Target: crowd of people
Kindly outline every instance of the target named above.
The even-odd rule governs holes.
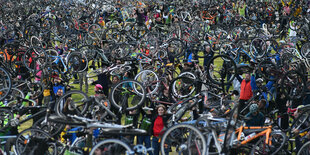
[[[100,20],[96,20],[101,26],[105,26],[112,17],[122,17],[115,20],[121,20],[127,18],[126,22],[133,22],[147,27],[146,31],[152,31],[157,26],[170,26],[176,23],[198,20],[210,27],[211,26],[227,24],[227,26],[241,26],[241,21],[247,19],[257,22],[259,26],[267,25],[270,28],[275,26],[275,32],[271,32],[280,39],[287,39],[288,43],[291,48],[298,48],[298,37],[308,35],[309,39],[309,32],[301,32],[296,30],[297,25],[287,27],[291,19],[300,17],[305,18],[310,16],[310,1],[288,1],[280,0],[276,2],[272,1],[268,1],[261,3],[253,3],[261,6],[254,6],[252,2],[246,0],[236,1],[227,0],[222,2],[218,2],[214,5],[210,4],[208,8],[202,9],[199,1],[194,1],[191,7],[183,11],[191,10],[192,15],[185,18],[176,11],[179,6],[173,7],[168,5],[156,4],[148,6],[143,3],[139,3],[139,7],[134,8],[131,12],[123,13],[121,1],[115,5],[115,13],[106,12],[99,15]],[[193,72],[197,65],[203,71],[207,70],[208,63],[218,52],[215,48],[219,43],[215,43],[211,40],[207,40],[211,46],[205,46],[203,50],[204,57],[198,59],[194,49],[190,48],[192,46],[190,42],[185,43],[187,47],[184,53],[184,62],[180,62],[175,56],[168,53],[166,59],[157,64],[166,64],[166,68],[149,65],[158,75],[162,76],[167,73],[170,78],[160,79],[169,85],[167,86],[162,86],[158,93],[163,95],[151,96],[147,96],[151,99],[145,100],[145,105],[151,108],[146,110],[141,107],[135,110],[123,112],[110,104],[111,111],[117,115],[118,119],[115,123],[128,125],[132,123],[135,128],[139,128],[147,131],[147,135],[137,137],[135,142],[153,150],[148,150],[148,154],[153,155],[159,155],[161,137],[169,127],[167,123],[172,116],[166,112],[170,104],[160,104],[152,101],[153,98],[158,101],[166,103],[169,102],[175,102],[171,97],[169,89],[170,83],[173,79],[173,71],[186,72]],[[265,124],[267,115],[274,109],[278,109],[279,125],[283,129],[288,129],[290,124],[289,114],[296,118],[302,113],[298,110],[310,104],[310,94],[307,93],[310,89],[310,81],[306,79],[306,93],[299,98],[292,98],[280,90],[279,85],[283,82],[279,79],[266,80],[257,71],[257,67],[250,71],[238,73],[232,83],[225,86],[226,92],[232,92],[234,99],[238,104],[240,114],[244,115],[246,126],[264,126]],[[67,79],[60,73],[64,71],[64,68],[51,72],[48,76],[38,63],[34,65],[38,72],[34,73],[30,73],[27,67],[23,66],[15,68],[18,75],[13,78],[15,80],[26,80],[33,77],[35,81],[43,84],[43,93],[39,95],[34,93],[27,97],[35,100],[38,106],[45,105],[49,107],[53,113],[56,108],[56,103],[60,102],[61,97],[71,90],[78,90],[82,91],[88,95],[93,95],[99,102],[108,100],[111,93],[111,88],[120,82],[127,79],[134,79],[140,68],[134,63],[130,64],[132,70],[116,75],[111,75],[109,71],[103,72],[99,74],[94,78],[89,78],[88,73],[95,70],[97,66],[96,62],[90,63],[81,56],[78,68],[86,68],[80,72],[73,72],[71,77]],[[75,50],[69,48],[67,44],[55,41],[55,45],[51,47],[57,52],[59,56],[63,56]],[[70,104],[73,98],[68,97],[60,106],[62,113],[66,115],[75,115],[76,113]],[[193,118],[182,118],[181,122],[198,119],[199,115],[205,112],[203,109],[207,109],[205,104],[204,108],[198,110],[194,108],[191,110]],[[8,48],[7,44],[15,43],[16,38],[6,38],[0,35],[0,43],[1,47]],[[303,139],[299,132],[300,128],[293,131],[296,135],[295,142],[297,148],[296,153],[301,148]],[[97,46],[103,48],[107,47],[111,42],[96,38],[92,43],[93,46]],[[0,57],[3,62],[8,63],[14,59],[7,58],[12,55],[5,50],[1,50]],[[147,56],[152,56],[149,46],[138,49],[131,49]],[[68,141],[62,137],[65,132],[79,130],[79,127],[71,126],[67,125],[59,138],[63,141]],[[110,62],[114,65],[121,65],[127,60],[117,59],[112,56]],[[85,16],[91,11],[84,9],[80,18],[95,18]],[[171,146],[165,144],[165,154],[169,154],[172,150]],[[5,29],[5,22],[0,18],[0,28]],[[128,136],[129,141],[134,144],[135,136]],[[261,32],[264,34],[262,38],[271,37],[270,33]],[[76,139],[76,134],[67,139],[72,142]],[[98,136],[98,132],[94,130],[92,133],[94,137]],[[49,6],[43,12],[52,12]],[[122,100],[122,94],[120,93],[116,100]],[[302,128],[307,128],[310,124],[303,124]],[[309,131],[306,135],[308,140],[310,137]],[[259,92],[263,93],[259,96],[255,95]],[[105,20],[103,15],[110,17]],[[79,45],[85,40],[80,39]],[[81,34],[75,38],[82,38]],[[61,17],[60,12],[56,16]],[[133,57],[129,53],[127,57]],[[108,70],[110,66],[103,68]],[[262,31],[269,31],[262,28]],[[34,57],[33,62],[37,63]],[[61,65],[56,64],[60,69]],[[39,55],[36,59],[41,59]],[[43,45],[42,48],[49,45]],[[273,78],[277,75],[271,75]],[[34,88],[35,91],[40,88]],[[219,116],[219,113],[213,114]],[[39,10],[34,9],[34,12]],[[175,64],[168,66],[171,63]]]

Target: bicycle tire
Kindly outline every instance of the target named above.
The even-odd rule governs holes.
[[[279,69],[277,68],[276,64],[275,64],[269,59],[265,59],[261,61],[258,65],[258,71],[259,75],[263,75],[261,76],[268,81],[272,81],[277,80],[279,75],[278,74],[274,74],[272,73],[277,73]]]
[[[111,103],[116,109],[120,109],[128,111],[131,111],[143,106],[145,98],[146,98],[146,91],[143,85],[139,82],[135,80],[127,79],[128,80],[124,80],[118,83],[113,86],[109,95],[109,99]],[[133,102],[133,100],[132,99],[136,96],[139,98],[138,103],[135,103],[138,101]],[[133,94],[135,94],[135,96],[129,96]],[[130,103],[133,106],[129,107]],[[124,90],[124,92],[121,92],[121,90]],[[124,108],[126,109],[121,109]]]
[[[278,131],[272,131],[269,138],[272,138],[270,143],[273,145],[277,144],[277,145],[272,147],[265,143],[266,139],[266,136],[263,137],[258,140],[254,146],[253,146],[250,154],[253,155],[258,153],[261,154],[268,153],[266,154],[276,155],[282,148],[285,145],[287,138],[285,134],[285,133]],[[269,150],[262,150],[268,152],[258,152],[257,148],[258,149],[268,149],[269,147]],[[282,142],[278,143],[275,142],[279,142],[279,139]],[[276,140],[273,138],[277,138]],[[259,145],[261,144],[262,146]],[[276,135],[278,136],[275,136]]]
[[[66,102],[70,102],[70,107],[68,104],[68,110],[73,111],[79,116],[84,115],[87,111],[88,105],[87,101],[89,101],[88,95],[84,93],[84,92],[76,90],[73,90],[66,93],[62,96],[60,97],[55,106],[56,114],[60,116],[65,116],[63,109],[64,105]]]
[[[209,61],[206,68],[207,72],[207,76],[210,81],[215,84],[219,85],[223,84],[225,85],[231,83],[236,76],[237,72],[238,73],[236,64],[232,58],[226,55],[218,55],[216,56],[215,56],[211,59]],[[220,63],[223,62],[222,66],[221,64],[220,66],[225,67],[217,70],[213,68],[217,67],[214,65],[212,65],[216,63],[214,61],[219,58],[220,58],[217,63],[220,61]],[[229,79],[225,81],[225,78],[230,75],[230,79]],[[229,67],[228,69],[226,68]],[[218,74],[213,74],[216,73]],[[224,80],[223,78],[224,76]]]
[[[52,138],[49,134],[44,131],[40,129],[32,128],[28,128],[30,129],[27,129],[18,134],[16,139],[15,146],[17,154],[25,154],[25,152],[27,152],[26,154],[33,152],[35,148],[27,148],[32,145],[37,145],[42,146],[39,144],[45,144],[45,139],[47,142],[47,140]],[[35,142],[31,142],[36,138],[40,139],[40,142],[36,144],[32,144]],[[56,155],[57,153],[56,148],[54,145],[53,154]],[[49,149],[45,150],[44,151],[44,152],[49,151]],[[48,144],[45,145],[49,145],[49,142]],[[38,149],[37,147],[36,149]],[[42,149],[41,147],[40,149]],[[36,153],[38,153],[37,151]]]
[[[12,87],[12,83],[10,73],[9,75],[8,71],[1,67],[0,68],[0,93],[1,91],[0,100],[1,102],[10,92]]]
[[[267,49],[266,50],[267,46],[265,40],[261,38],[254,38],[251,42],[250,47],[250,51],[251,55],[255,58],[259,58],[257,59],[264,57],[266,53]]]
[[[40,47],[30,47],[25,53],[23,57],[23,62],[25,66],[30,72],[35,73],[37,69],[37,67],[41,67],[45,65],[48,61],[46,52],[45,51],[45,50]]]
[[[88,60],[84,53],[80,52],[73,52],[69,54],[67,58],[67,62],[66,62],[68,70],[73,72],[77,72],[80,73],[85,71],[88,67]]]
[[[141,83],[142,83],[145,88],[146,88],[148,92],[147,91],[147,95],[151,95],[157,92],[158,88],[159,88],[160,82],[158,77],[156,73],[151,70],[144,70],[140,72],[135,76],[134,80],[136,80]]]
[[[306,80],[304,76],[299,72],[295,70],[291,70],[287,72],[286,72],[282,79],[281,80],[281,86],[280,91],[286,96],[291,99],[297,99],[301,98],[305,95],[306,89]]]
[[[181,40],[177,38],[174,38],[170,39],[167,41],[168,45],[166,51],[167,49],[168,56],[173,56],[171,57],[177,58],[181,57],[184,53],[185,47],[186,49],[185,45],[182,40]]]
[[[131,70],[131,66],[122,66],[118,67],[114,69],[110,72],[110,75],[114,76],[119,75],[119,76],[122,75],[130,70]]]
[[[175,144],[177,150],[180,147],[184,147],[182,148],[188,149],[184,153],[182,149],[182,153],[191,155],[192,154],[201,154],[205,155],[206,153],[206,141],[202,133],[195,127],[190,125],[184,124],[178,124],[171,127],[166,131],[165,132],[161,139],[160,145],[161,151],[162,154],[166,154],[165,151],[165,144],[167,144],[171,146]],[[182,128],[186,129],[186,128],[190,130],[188,131],[184,131],[188,134],[187,137],[181,137],[185,134],[180,134],[180,130],[182,130]],[[181,142],[181,144],[183,139],[186,139],[191,141],[186,143],[185,140],[184,140],[184,144],[182,144],[179,146],[175,143]],[[192,142],[192,138],[198,141],[196,141]],[[199,147],[197,150],[192,150],[196,148]]]
[[[300,51],[301,55],[305,58],[310,59],[310,42],[306,42],[308,43],[303,44]]]
[[[294,120],[291,126],[291,130],[290,134],[293,134],[292,132],[294,131],[292,130],[300,130],[300,127],[305,123],[310,121],[310,115],[309,111],[305,111],[303,112],[295,119]]]
[[[96,150],[99,149],[101,150],[102,148],[106,149],[103,151],[112,151],[107,153],[110,154],[134,154],[134,152],[130,147],[130,146],[120,140],[116,139],[107,139],[100,142],[93,147],[90,153],[90,155],[94,155],[98,154],[94,152],[98,151],[100,150]],[[113,146],[105,147],[104,146],[110,143],[114,145]],[[118,147],[123,147],[123,149]],[[112,149],[113,150],[108,150],[108,149]],[[115,147],[117,148],[112,148]],[[101,154],[101,151],[100,152]]]
[[[183,76],[180,76],[171,81],[170,88],[169,86],[170,94],[172,95],[178,99],[180,99],[188,97],[192,95],[195,91],[196,90],[195,78]]]
[[[302,146],[298,152],[297,155],[309,155],[310,154],[309,149],[310,151],[310,141],[309,141],[304,144]]]
[[[116,59],[122,59],[126,57],[130,54],[133,47],[131,47],[133,46],[127,43],[121,43],[119,44],[115,44],[117,45],[113,47],[111,51],[111,56]]]

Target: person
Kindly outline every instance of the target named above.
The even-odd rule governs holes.
[[[93,84],[100,84],[102,86],[102,90],[105,96],[108,96],[109,94],[109,88],[111,85],[111,80],[109,79],[110,75],[107,73],[103,73],[98,75],[98,80],[93,82]],[[113,76],[112,81],[114,78]],[[118,82],[113,82],[116,83]],[[118,79],[117,81],[119,81]]]
[[[56,110],[55,107],[56,103],[58,102],[61,97],[62,95],[63,97],[64,91],[63,89],[58,89],[56,93],[55,94],[55,100],[52,102],[51,103],[49,106],[49,107],[51,111],[55,111]],[[63,105],[62,103],[61,106]]]
[[[250,106],[250,112],[246,115],[247,116],[245,117],[250,119],[246,121],[246,126],[263,126],[265,121],[265,119],[264,115],[260,112],[259,113],[259,108],[257,104],[255,103]]]
[[[242,80],[239,76],[236,76],[236,77],[239,81],[241,84],[240,89],[239,106],[239,111],[240,111],[245,107],[247,102],[253,95],[251,84],[251,77],[249,73],[246,73],[245,75],[245,79]]]
[[[213,58],[214,54],[214,53],[211,48],[213,48],[207,44],[204,46],[205,51],[205,55],[208,55],[204,58],[203,67],[204,65],[205,69],[208,64],[209,60],[211,60]]]
[[[151,126],[152,122],[151,121],[151,116],[152,118],[151,112],[150,110],[146,111],[141,108],[140,107],[140,112],[138,112],[139,116],[138,114],[139,117],[140,113],[142,114],[141,124],[140,124],[139,128],[143,130],[147,131],[147,135],[137,136],[137,144],[142,144],[142,146],[144,142],[146,148],[150,148],[151,146]],[[148,151],[149,155],[153,155],[153,153],[150,149],[150,151]]]
[[[151,128],[153,129],[152,148],[154,149],[153,152],[154,155],[159,155],[160,148],[160,144],[159,140],[161,135],[162,135],[164,131],[167,126],[167,122],[168,118],[166,114],[165,115],[166,109],[167,108],[163,105],[161,104],[156,107],[156,116],[155,114],[152,120],[152,124]],[[169,153],[168,149],[165,149],[165,153],[167,154]]]
[[[98,84],[96,84],[94,88],[95,95],[94,96],[101,99],[104,97],[105,97],[103,90],[103,89],[102,85]]]
[[[88,68],[87,66],[86,70],[80,73],[79,74],[80,91],[82,91],[83,85],[85,85],[85,93],[88,94],[88,80],[87,76]],[[83,62],[80,68],[84,68],[87,63],[85,62]],[[84,61],[86,60],[81,60]],[[84,79],[84,84],[83,82]]]
[[[68,115],[68,114],[73,115],[77,114],[76,113],[75,109],[73,108],[71,104],[72,104],[73,101],[71,97],[68,97],[65,102],[64,105],[63,109],[62,110],[63,114]]]

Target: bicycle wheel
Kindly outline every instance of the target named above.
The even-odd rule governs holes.
[[[266,136],[265,136],[258,140],[254,146],[253,147],[251,151],[251,155],[256,154],[265,155],[263,154],[273,155],[277,154],[282,148],[286,142],[287,138],[285,134],[285,133],[278,131],[272,131],[270,134],[270,136],[268,142],[270,144],[266,144]]]
[[[182,40],[175,38],[173,38],[167,41],[168,45],[167,50],[168,56],[171,56],[175,58],[178,58],[182,56],[184,52],[185,47],[186,48],[183,42],[182,41]]]
[[[265,56],[267,49],[267,45],[265,41],[266,40],[264,40],[260,38],[256,38],[254,39],[253,39],[250,45],[250,51],[251,55],[255,58],[263,58],[261,57]]]
[[[115,76],[117,75],[122,76],[122,74],[123,74],[129,71],[130,69],[131,71],[131,66],[120,66],[114,69],[110,72],[110,75]]]
[[[277,80],[280,75],[276,74],[277,72],[278,74],[279,70],[276,65],[277,64],[274,64],[270,59],[266,59],[262,61],[258,64],[258,73],[263,76],[262,77],[268,81],[270,81]]]
[[[0,67],[0,101],[1,101],[9,94],[12,87],[12,85],[11,78],[9,74],[4,68]]]
[[[164,149],[168,146],[176,149],[175,151],[179,154],[184,154],[188,155],[197,154],[202,154],[202,155],[206,154],[206,142],[204,137],[202,133],[196,128],[190,125],[184,124],[180,124],[173,126],[166,131],[162,137],[160,145],[161,147],[161,152],[162,154],[166,154]]]
[[[147,93],[147,95],[150,95],[156,93],[159,87],[160,83],[159,79],[156,73],[150,70],[144,70],[140,72],[135,76],[135,78],[134,79],[143,84],[143,85],[146,89]]]
[[[236,76],[237,71],[237,67],[236,64],[232,58],[228,56],[224,55],[218,55],[214,57],[208,62],[206,70],[207,72],[208,79],[212,82],[219,85],[223,84],[227,84],[231,83]]]
[[[62,132],[65,126],[64,124],[54,122],[50,121],[45,121],[45,117],[43,117],[41,118],[35,122],[34,122],[32,126],[33,128],[37,128],[42,130],[49,134],[53,137],[59,134],[61,133],[59,132]]]
[[[25,53],[23,57],[23,62],[26,68],[33,73],[34,73],[41,67],[45,65],[48,61],[46,52],[40,47],[30,47]]]
[[[308,43],[303,44],[301,49],[300,52],[303,57],[309,59],[310,57],[310,42],[306,42]]]
[[[90,153],[90,155],[96,155],[101,154],[99,155],[105,154],[109,154],[114,155],[119,154],[126,154],[126,155],[130,154],[134,154],[134,151],[125,143],[120,140],[116,139],[108,139],[103,141],[102,141],[95,145],[92,149]]]
[[[17,136],[15,144],[16,153],[22,155],[38,153],[39,154],[51,154],[56,155],[57,153],[57,149],[55,145],[51,142],[51,138],[53,138],[47,133],[42,130],[33,128],[31,128],[23,131]]]
[[[293,122],[291,126],[291,133],[289,134],[293,134],[292,131],[297,130],[302,130],[300,129],[304,126],[308,126],[308,124],[310,121],[310,115],[309,111],[305,111],[300,114],[297,115],[299,115]]]
[[[69,54],[67,58],[67,62],[66,62],[68,69],[68,71],[77,72],[81,73],[81,72],[85,71],[88,67],[88,60],[84,53],[80,52],[73,52]]]
[[[84,92],[75,90],[73,90],[66,93],[60,98],[56,104],[56,114],[60,116],[64,116],[68,113],[75,114],[79,116],[81,116],[86,113],[88,105],[87,102],[89,100],[88,96]]]
[[[129,80],[124,80],[116,84],[111,90],[111,91],[109,95],[109,99],[112,104],[115,108],[130,111],[136,109],[142,106],[143,106],[146,95],[146,91],[143,85],[139,82],[135,80],[133,80],[127,79]]]
[[[291,99],[299,99],[303,97],[305,93],[306,89],[306,80],[304,76],[300,73],[299,72],[294,70],[290,70],[285,74],[281,80],[281,92],[285,94],[284,95],[289,97]]]
[[[4,101],[8,103],[19,98],[23,99],[25,97],[24,93],[20,90],[16,88],[11,88],[11,92],[4,98]],[[4,90],[7,91],[8,91],[8,89]]]
[[[304,144],[302,146],[298,152],[297,155],[310,155],[310,141],[309,141]]]
[[[129,55],[129,53],[131,53],[133,46],[129,44],[125,43],[120,43],[122,44],[117,44],[111,51],[111,56],[116,59],[122,59]]]
[[[170,88],[170,94],[179,99],[185,98],[190,96],[194,93],[196,88],[195,83],[195,78],[192,77],[187,75],[186,75],[175,78],[173,81],[172,81],[169,88]]]

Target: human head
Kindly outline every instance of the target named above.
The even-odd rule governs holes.
[[[254,115],[257,115],[258,111],[258,105],[256,104],[252,104],[250,107],[250,113]]]
[[[159,116],[165,115],[164,114],[166,111],[166,107],[163,105],[161,104],[157,106],[156,109],[157,112]]]
[[[258,104],[259,108],[260,109],[265,107],[267,102],[265,101],[267,100],[263,99],[261,100],[260,100]]]
[[[98,91],[103,89],[102,85],[98,84],[96,84],[95,87],[95,91]]]
[[[113,76],[112,81],[113,84],[115,84],[119,82],[119,77],[117,76]]]
[[[62,96],[63,94],[63,90],[62,89],[58,89],[56,93],[57,96]]]
[[[246,81],[250,81],[251,77],[249,73],[246,73],[245,75],[245,79]]]

